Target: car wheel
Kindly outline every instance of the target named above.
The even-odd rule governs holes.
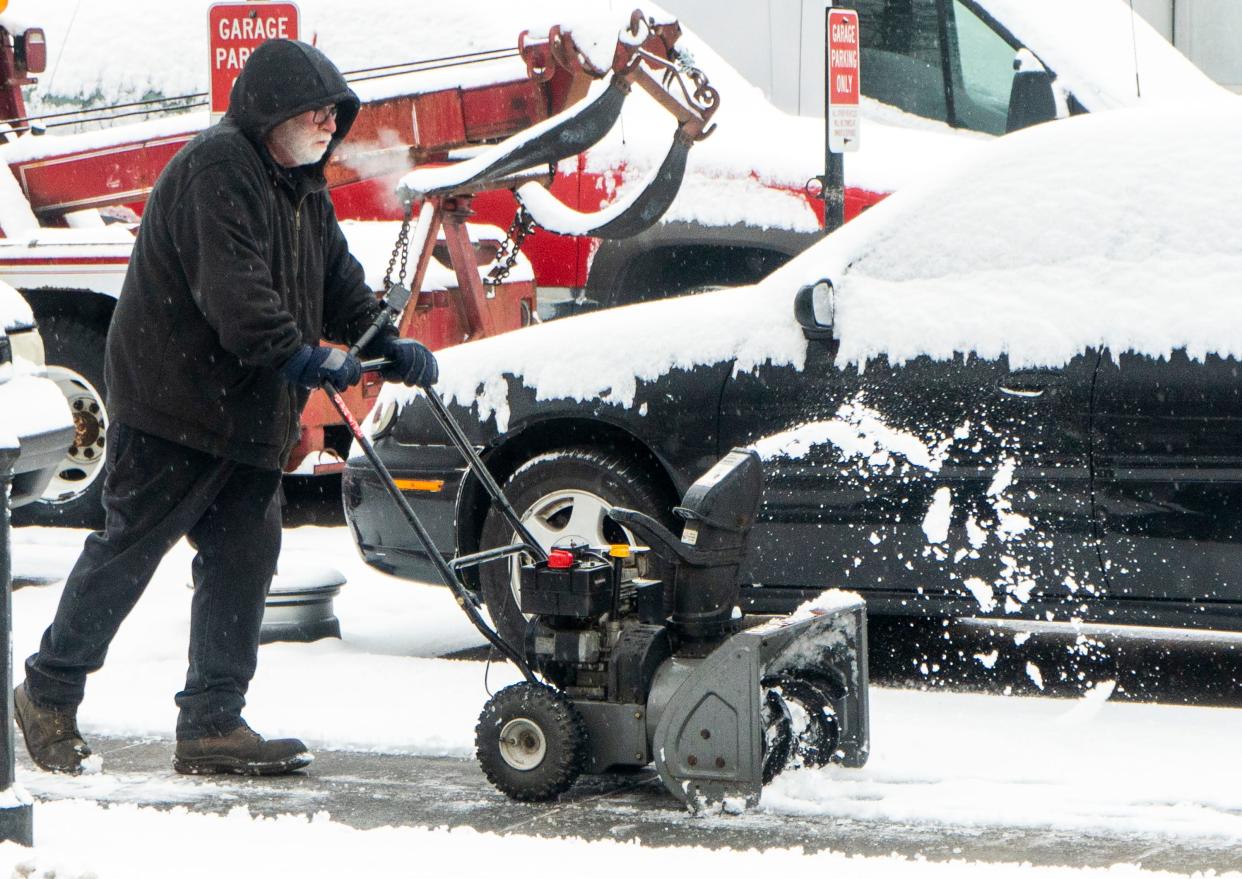
[[[98,528],[103,527],[104,513],[102,505],[103,465],[106,449],[106,431],[109,421],[105,400],[106,389],[103,375],[106,327],[98,327],[71,316],[56,314],[39,318],[38,327],[44,344],[48,378],[55,382],[67,399],[75,426],[74,440],[40,499],[13,511],[13,523]]]
[[[618,543],[638,544],[632,534],[604,516],[609,508],[616,506],[637,509],[669,525],[673,501],[657,488],[648,470],[629,458],[579,446],[542,453],[530,459],[513,473],[503,490],[517,514],[545,550],[572,537],[596,546]],[[493,562],[480,567],[480,582],[485,603],[499,634],[509,643],[521,649],[525,633],[526,619],[519,609],[519,562],[515,558],[505,562]],[[481,535],[481,549],[515,543],[517,536],[503,516],[493,507],[486,516]],[[626,561],[631,576],[660,577],[659,563],[650,553],[638,553]]]

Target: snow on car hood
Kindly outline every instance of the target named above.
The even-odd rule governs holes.
[[[1242,240],[1242,203],[1229,195],[1242,187],[1242,169],[1232,146],[1242,141],[1242,102],[1232,101],[1172,110],[1139,109],[1077,117],[1039,126],[996,140],[976,162],[966,162],[891,197],[769,277],[765,283],[792,289],[826,275],[837,283],[836,322],[841,342],[838,364],[860,363],[881,355],[898,362],[923,354],[945,359],[958,350],[990,357],[1007,354],[1014,367],[1063,364],[1084,348],[1095,346],[1161,356],[1181,347],[1198,359],[1209,352],[1242,357]]]
[[[813,247],[758,285],[584,315],[441,351],[441,394],[507,425],[507,374],[535,390],[537,398],[605,399],[615,405],[630,406],[639,380],[653,381],[668,371],[733,359],[739,371],[767,362],[802,367],[807,345],[793,317],[792,300],[798,288],[826,277],[836,284],[837,365],[862,369],[875,356],[899,362],[922,355],[945,359],[962,350],[1009,358],[1013,367],[1063,364],[1085,347],[1100,346],[1161,356],[1184,347],[1193,358],[1212,353],[1242,357],[1242,243],[1235,233],[1242,225],[1242,170],[1230,146],[1242,142],[1242,104],[1218,105],[1171,110],[1130,110],[1085,116],[1038,126],[988,143],[975,161],[960,161],[933,178],[899,192]],[[382,392],[401,401],[411,392],[390,386]]]
[[[588,400],[603,397],[615,405],[629,407],[634,403],[639,381],[653,381],[674,369],[691,369],[701,364],[735,360],[738,369],[750,369],[765,361],[802,367],[807,344],[792,317],[792,296],[788,290],[744,287],[606,310],[551,322],[436,352],[441,371],[437,389],[444,398],[466,407],[477,406],[481,421],[494,416],[498,431],[507,430],[509,413],[507,374],[535,389],[537,398]],[[416,392],[397,385],[385,385],[380,399],[397,399],[403,406]]]

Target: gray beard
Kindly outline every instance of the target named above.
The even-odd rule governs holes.
[[[290,151],[294,156],[298,166],[315,164],[320,161],[327,149],[326,145],[322,147],[311,144],[302,144]]]
[[[314,164],[321,160],[326,150],[326,146],[321,147],[314,143],[312,137],[301,137],[296,134],[285,134],[278,129],[273,131],[273,135],[278,141],[283,150],[293,157],[295,167]]]

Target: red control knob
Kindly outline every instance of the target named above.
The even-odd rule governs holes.
[[[574,561],[574,554],[570,551],[562,549],[553,549],[550,553],[548,559],[548,568],[553,569],[568,569],[573,567]]]

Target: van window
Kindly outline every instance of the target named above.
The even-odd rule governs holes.
[[[948,31],[953,89],[952,94],[954,125],[999,135],[1005,133],[1010,95],[1013,80],[1015,49],[959,0],[954,0],[952,9],[953,25]]]
[[[937,0],[854,0],[860,23],[862,93],[867,96],[910,113],[944,122],[949,122],[945,92]]]
[[[961,0],[853,0],[859,14],[862,55],[862,94],[913,114],[955,126],[993,134],[1005,133],[1015,48]]]

